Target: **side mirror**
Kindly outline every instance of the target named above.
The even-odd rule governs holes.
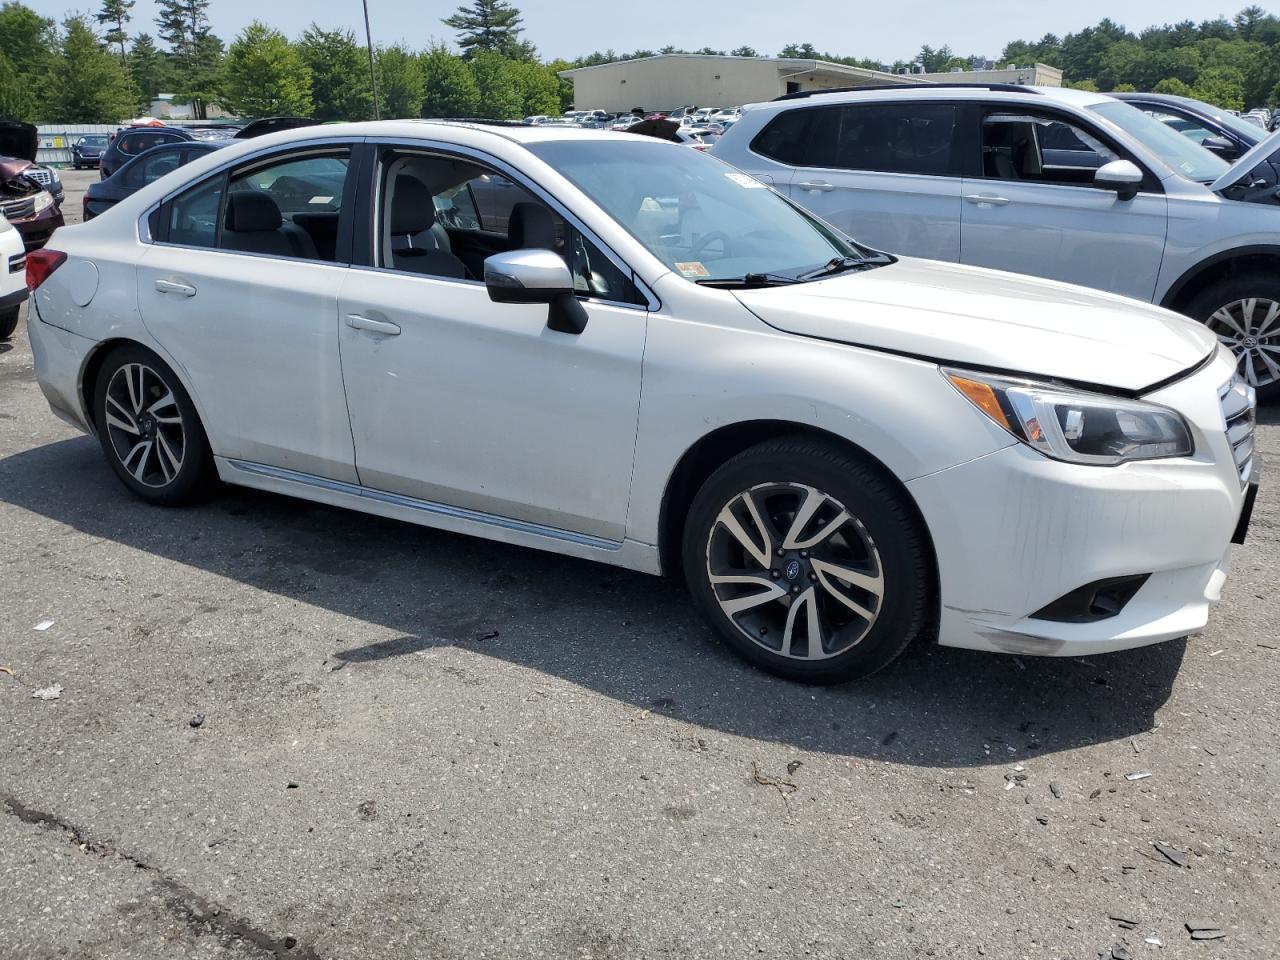
[[[1108,162],[1096,170],[1094,178],[1094,186],[1115,191],[1121,200],[1131,200],[1138,192],[1143,180],[1143,172],[1131,161],[1121,159]]]
[[[552,251],[544,249],[522,249],[489,256],[484,263],[484,279],[490,299],[497,303],[546,304],[550,306],[548,328],[564,333],[579,334],[585,329],[588,316],[575,294],[572,275],[563,259]]]
[[[1239,152],[1235,144],[1223,137],[1214,136],[1207,138],[1201,142],[1201,146],[1225,160],[1231,161],[1238,158]]]

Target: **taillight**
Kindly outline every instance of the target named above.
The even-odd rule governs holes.
[[[26,272],[26,280],[29,290],[34,291],[68,258],[64,252],[44,248],[27,253]]]

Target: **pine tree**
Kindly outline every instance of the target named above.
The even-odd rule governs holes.
[[[420,112],[424,94],[422,66],[420,59],[403,46],[399,44],[377,50],[378,87],[381,115],[385,118],[409,118],[421,116]]]
[[[71,17],[65,22],[66,34],[61,46],[61,57],[56,60],[50,78],[49,89],[52,101],[49,105],[50,120],[66,123],[92,123],[115,122],[125,119],[132,112],[137,96],[120,61],[101,45],[86,16]]]
[[[350,30],[325,31],[313,22],[304,32],[298,44],[299,50],[311,73],[312,116],[319,120],[357,121],[371,118],[373,113],[367,55]]]
[[[466,62],[442,45],[435,45],[420,55],[424,91],[420,115],[431,118],[475,117],[480,94],[474,77]]]
[[[163,56],[149,34],[143,33],[135,37],[130,51],[128,64],[130,74],[139,93],[141,107],[144,112],[149,104],[163,91],[166,64]]]
[[[207,116],[207,105],[218,93],[218,72],[223,52],[223,43],[211,33],[207,12],[209,0],[158,0],[159,12],[156,19],[159,34],[170,46],[178,70],[176,75],[177,83],[174,93],[190,103],[195,117],[203,119]]]
[[[128,37],[126,26],[132,18],[130,12],[135,4],[135,0],[103,0],[103,7],[96,15],[97,23],[110,25],[103,37],[104,42],[108,45],[118,46],[120,59],[125,60],[127,55],[126,48]]]
[[[310,72],[297,48],[281,33],[255,20],[231,44],[227,52],[225,68],[224,106],[241,117],[259,117],[283,115],[308,115],[311,109]]]
[[[458,43],[467,59],[481,52],[495,52],[512,59],[531,59],[534,54],[533,47],[520,39],[522,24],[520,11],[503,0],[472,0],[471,6],[462,6],[450,17],[443,20],[444,24],[459,32]]]

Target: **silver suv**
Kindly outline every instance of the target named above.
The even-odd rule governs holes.
[[[1023,273],[1098,288],[1166,306],[1206,323],[1237,355],[1242,376],[1265,393],[1280,394],[1280,220],[1276,167],[1267,162],[1280,146],[1273,136],[1230,165],[1149,114],[1105,95],[1062,88],[922,85],[790,96],[744,109],[742,119],[715,144],[712,153],[771,185],[858,240],[886,251]]]

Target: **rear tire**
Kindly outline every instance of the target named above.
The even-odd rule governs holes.
[[[21,307],[12,307],[8,310],[0,311],[0,340],[6,340],[10,338],[16,330],[19,319]]]
[[[1232,350],[1241,376],[1256,389],[1260,398],[1272,399],[1280,397],[1280,279],[1264,274],[1255,273],[1225,278],[1211,284],[1189,301],[1184,311],[1189,316],[1207,325],[1217,336],[1222,345]]]
[[[191,399],[171,369],[152,352],[135,344],[115,348],[104,360],[95,384],[93,408],[100,443],[109,464],[124,484],[139,497],[155,505],[176,506],[198,501],[209,492],[216,478],[212,455],[205,433]]]
[[[888,665],[927,629],[936,591],[922,526],[902,493],[858,456],[834,444],[796,436],[767,442],[735,456],[711,475],[693,501],[684,531],[683,560],[688,586],[700,611],[741,657],[777,675],[802,682],[827,684],[868,676]]]

